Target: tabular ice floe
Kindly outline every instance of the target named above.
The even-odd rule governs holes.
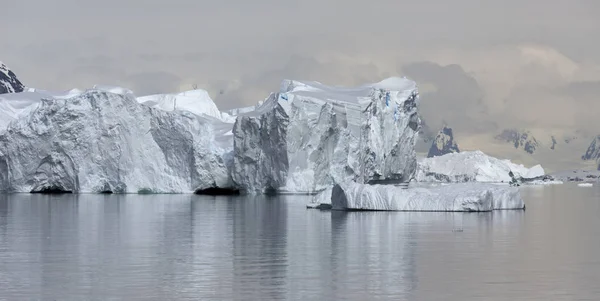
[[[365,210],[388,211],[431,211],[454,212],[468,212],[475,211],[480,212],[496,210],[524,209],[525,205],[520,195],[519,188],[480,183],[463,183],[426,188],[422,187],[406,188],[393,185],[371,185],[348,182],[342,184],[338,184],[316,195],[307,207],[312,208],[330,208],[334,210]]]

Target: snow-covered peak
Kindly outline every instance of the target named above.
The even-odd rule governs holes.
[[[190,112],[197,115],[209,116],[223,121],[223,116],[214,102],[206,90],[197,89],[174,94],[159,94],[140,97],[137,98],[138,102],[148,106],[160,109],[166,111],[181,110]],[[226,119],[225,121],[233,122],[233,120]]]
[[[496,136],[496,140],[505,141],[513,144],[516,149],[521,149],[530,154],[534,154],[540,145],[537,139],[532,135],[530,131],[520,131],[513,129],[507,129],[500,134]]]
[[[450,127],[444,126],[437,135],[434,140],[431,146],[427,157],[429,158],[437,156],[441,156],[450,153],[456,153],[460,152],[458,145],[454,139],[453,132]]]
[[[596,160],[600,158],[600,135],[599,135],[595,137],[594,137],[588,148],[586,152],[582,157],[582,160]]]
[[[16,76],[4,63],[0,62],[0,94],[9,93],[16,93],[24,91],[24,85],[20,82]]]

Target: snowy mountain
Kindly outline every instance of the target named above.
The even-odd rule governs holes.
[[[580,158],[585,161],[590,160],[596,160],[600,159],[600,135],[596,136],[596,138],[595,136],[587,149],[586,153]]]
[[[521,149],[530,154],[534,154],[540,146],[540,144],[536,138],[532,135],[530,131],[523,131],[521,132],[514,129],[507,129],[500,134],[495,137],[498,140],[508,142],[513,144],[516,149]]]
[[[276,190],[284,192],[307,193],[319,191],[343,181],[353,180],[362,183],[384,181],[407,182],[413,175],[416,168],[416,154],[414,148],[420,121],[417,114],[418,94],[416,84],[412,81],[402,78],[390,78],[381,82],[354,88],[329,87],[316,82],[284,81],[279,92],[273,94],[253,112],[240,114],[233,128],[234,140],[234,162],[232,175],[234,182],[245,190],[254,191]]]
[[[433,142],[429,150],[427,157],[429,158],[437,156],[441,156],[450,153],[459,153],[460,151],[458,145],[454,139],[453,132],[451,128],[445,126],[438,133]]]
[[[9,93],[14,93],[23,92],[24,86],[19,80],[16,76],[4,63],[0,62],[0,94]]]

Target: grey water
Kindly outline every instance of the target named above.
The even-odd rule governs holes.
[[[521,188],[528,210],[483,213],[337,212],[310,210],[304,207],[310,198],[304,196],[252,197],[208,197],[189,195],[74,195],[52,196],[21,194],[0,196],[0,300],[212,300],[525,300],[598,300],[600,296],[600,189],[563,185]]]

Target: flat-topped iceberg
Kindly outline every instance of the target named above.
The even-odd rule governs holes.
[[[234,142],[233,180],[241,188],[250,192],[274,191],[296,193],[311,193],[331,187],[335,183],[352,180],[361,183],[384,181],[407,182],[412,178],[416,169],[416,156],[414,148],[420,123],[417,113],[418,95],[416,83],[404,78],[391,78],[381,82],[354,88],[329,87],[315,82],[283,81],[280,92],[272,95],[252,111],[239,114],[233,128]]]
[[[424,158],[419,160],[415,180],[420,182],[509,182],[513,179],[509,174],[511,171],[516,179],[533,179],[545,176],[544,169],[539,165],[529,168],[519,164],[515,164],[508,160],[501,160],[487,155],[480,151],[466,151],[459,153],[452,153],[441,156],[429,158]]]
[[[349,182],[339,184],[316,195],[308,206],[310,208],[317,208],[330,207],[334,210],[367,210],[390,211],[439,211],[458,212],[524,209],[525,205],[520,195],[518,188],[507,186],[477,183],[464,183],[425,188],[421,187],[412,187],[408,188],[394,185],[371,185]]]
[[[131,93],[118,94],[97,90],[92,90],[70,98],[50,98],[40,100],[29,113],[12,121],[5,131],[0,131],[0,191],[11,192],[67,191],[72,192],[111,192],[120,193],[153,192],[157,193],[188,192],[216,187],[228,188],[233,186],[228,169],[231,163],[232,136],[227,134],[231,129],[231,124],[225,124],[213,118],[204,118],[185,111],[173,113],[155,109],[139,104]]]

